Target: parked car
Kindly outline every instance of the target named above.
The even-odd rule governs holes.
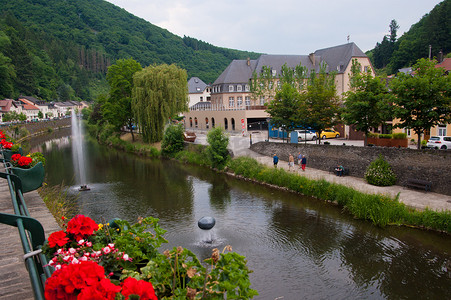
[[[321,139],[332,138],[336,138],[340,137],[340,133],[339,132],[332,129],[325,129],[324,132],[323,130],[319,136]]]
[[[447,136],[431,136],[426,145],[428,148],[439,149],[451,149],[451,137]]]
[[[307,130],[295,130],[298,134],[298,140],[315,140],[317,139],[317,135],[313,131]]]

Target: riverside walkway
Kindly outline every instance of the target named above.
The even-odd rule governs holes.
[[[411,189],[396,185],[387,187],[381,187],[368,184],[363,178],[349,176],[339,177],[329,172],[316,169],[310,168],[307,160],[307,167],[305,172],[299,170],[297,165],[295,165],[295,171],[302,176],[316,180],[323,179],[327,181],[351,187],[362,192],[372,194],[380,194],[387,195],[394,198],[399,192],[399,201],[410,207],[421,210],[428,208],[437,211],[451,211],[451,196],[414,189]],[[249,149],[250,141],[250,137],[245,137],[238,135],[232,135],[229,139],[229,149],[233,152],[235,156],[248,156],[254,158],[259,162],[268,166],[273,167],[272,158],[255,152]],[[363,146],[363,141],[352,141],[340,139],[332,139],[328,142],[339,144],[346,142],[347,145],[359,146]],[[252,142],[254,143],[268,139],[265,133],[260,134],[252,134]],[[196,144],[207,144],[206,135],[201,133],[197,133]],[[279,161],[278,167],[288,170],[288,162],[284,161]],[[270,140],[273,142],[283,142],[280,140]]]
[[[23,257],[24,253],[18,231],[17,227],[0,224],[0,299],[18,299],[22,300],[35,299],[31,285],[30,279]],[[60,229],[53,216],[47,208],[37,191],[33,191],[24,194],[25,201],[31,216],[39,221],[44,228],[46,238],[48,238],[49,234]],[[14,214],[14,211],[11,198],[10,193],[6,179],[0,178],[0,211],[4,213]],[[1,166],[0,171],[4,172],[4,168]]]

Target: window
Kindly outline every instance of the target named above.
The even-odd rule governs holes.
[[[237,96],[237,105],[238,107],[242,106],[242,101],[243,103],[242,98],[240,95],[238,98]]]
[[[195,127],[198,128],[198,120],[196,116],[194,120],[195,122]]]
[[[246,96],[245,99],[245,104],[246,106],[250,106],[250,96]]]
[[[275,77],[277,73],[277,71],[275,70],[271,70],[272,72],[272,76]]]
[[[200,97],[200,101],[202,102],[203,101],[203,97],[201,95]]]
[[[446,131],[446,125],[439,125],[438,130],[438,136],[444,136],[448,135],[446,133],[447,129]]]
[[[234,97],[229,97],[229,107],[234,107]]]
[[[193,121],[192,117],[189,118],[190,125],[191,129],[193,126]]]
[[[237,91],[240,92],[242,91],[242,85],[237,85]]]
[[[368,68],[370,67],[366,66],[365,65],[364,70],[365,73],[368,72]]]
[[[229,85],[229,92],[233,92],[234,90],[234,86],[233,85]]]
[[[200,87],[197,87],[196,89],[199,93],[201,91]]]
[[[250,87],[249,84],[246,84],[245,87],[245,91],[248,92],[250,91]]]
[[[265,100],[264,96],[261,96],[260,99],[260,105],[264,105],[265,101]]]

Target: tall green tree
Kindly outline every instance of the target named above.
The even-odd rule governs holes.
[[[134,77],[134,87],[132,91],[132,110],[139,128],[143,135],[143,141],[151,143],[161,141],[163,136],[164,126],[170,117],[188,109],[188,98],[187,75],[186,71],[174,65],[167,65],[152,65],[136,73]]]
[[[207,137],[207,141],[209,145],[207,147],[206,152],[209,159],[212,167],[220,170],[224,168],[228,161],[230,157],[227,147],[229,142],[229,138],[224,132],[222,128],[216,127],[208,132]]]
[[[339,121],[339,99],[336,93],[335,80],[335,73],[326,73],[326,65],[324,64],[320,66],[320,71],[317,75],[314,71],[311,72],[307,87],[306,93],[303,93],[303,104],[304,110],[300,111],[301,114],[300,118],[304,124],[307,124],[319,133],[323,130],[335,126]],[[321,139],[317,139],[318,143],[320,143]]]
[[[134,140],[133,127],[134,119],[131,106],[132,100],[133,78],[134,74],[142,69],[141,65],[131,58],[129,59],[123,59],[117,60],[115,64],[109,67],[106,77],[110,87],[109,96],[106,101],[102,106],[102,113],[105,119],[107,119],[109,123],[114,125],[117,130],[126,125],[130,130],[132,136],[132,140]]]
[[[348,125],[354,125],[357,130],[364,132],[365,136],[364,144],[367,145],[367,139],[371,128],[376,128],[385,121],[391,119],[391,108],[390,104],[392,98],[387,88],[382,80],[378,77],[373,77],[370,69],[366,72],[362,73],[360,64],[355,58],[352,62],[350,78],[350,90],[345,94],[344,108],[342,117]]]
[[[299,125],[299,110],[301,110],[302,103],[300,94],[296,88],[288,83],[284,83],[281,90],[277,92],[274,99],[268,103],[266,111],[270,114],[271,118],[271,125],[278,127],[282,127],[285,131],[290,132],[294,129]]]
[[[400,73],[391,81],[390,86],[395,97],[394,102],[394,113],[396,118],[399,118],[399,122],[395,127],[402,128],[411,128],[418,136],[418,149],[421,145],[421,135],[427,130],[437,125],[451,123],[451,74],[446,74],[444,68],[435,68],[436,60],[419,59],[413,67],[414,74],[413,76],[402,73]]]

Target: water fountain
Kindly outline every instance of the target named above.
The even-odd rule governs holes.
[[[83,131],[82,122],[76,114],[74,110],[72,110],[71,115],[72,140],[72,148],[74,168],[76,179],[80,186],[79,191],[86,191],[90,190],[86,183],[86,177],[85,162],[83,148]]]
[[[211,229],[214,227],[215,223],[215,219],[212,217],[202,217],[202,218],[198,220],[198,227],[207,233],[206,237],[202,240],[205,242],[210,244],[214,241],[213,240],[210,230]]]

